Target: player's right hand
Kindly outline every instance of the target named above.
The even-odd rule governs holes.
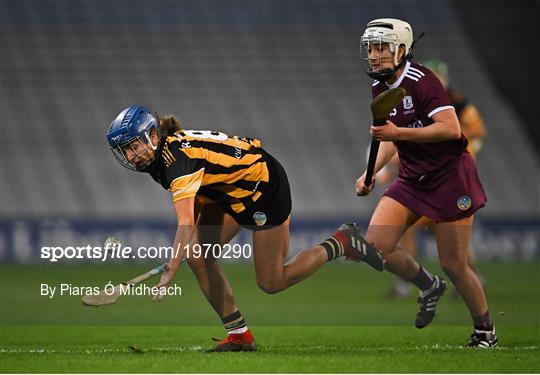
[[[153,301],[158,302],[162,300],[165,295],[163,288],[168,288],[172,282],[174,278],[177,270],[167,264],[167,266],[161,277],[160,282],[154,286],[156,292],[153,296]]]
[[[373,177],[370,185],[366,187],[365,181],[366,173],[364,172],[356,181],[355,185],[356,191],[358,196],[363,196],[367,195],[372,191],[374,187],[376,182],[375,177]]]

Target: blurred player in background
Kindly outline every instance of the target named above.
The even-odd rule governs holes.
[[[486,133],[482,118],[477,109],[469,100],[460,93],[449,86],[449,82],[448,67],[446,63],[436,60],[425,61],[423,65],[429,69],[439,78],[449,97],[456,112],[461,127],[461,131],[468,140],[467,150],[476,161],[476,154],[481,150]],[[417,256],[419,247],[418,242],[418,231],[431,229],[435,222],[427,217],[422,217],[405,233],[400,241],[400,246],[413,257]],[[378,182],[389,183],[397,177],[399,172],[399,158],[397,153],[390,161],[377,175]],[[398,279],[391,289],[390,296],[397,298],[407,298],[411,293],[411,284],[404,280]],[[468,264],[474,269],[471,258]],[[483,285],[485,281],[481,278]]]
[[[375,168],[375,174],[398,153],[400,161],[399,176],[386,190],[373,213],[365,239],[383,252],[387,270],[412,283],[420,289],[418,301],[420,305],[415,325],[422,329],[434,319],[436,305],[447,286],[442,278],[431,274],[417,263],[410,255],[398,247],[398,242],[407,229],[423,216],[435,221],[434,229],[440,263],[442,268],[452,281],[468,308],[473,321],[474,329],[468,343],[470,347],[490,347],[498,344],[494,326],[489,316],[487,301],[479,278],[468,264],[470,239],[474,213],[485,205],[486,197],[477,173],[474,160],[467,151],[467,140],[461,132],[459,121],[451,101],[437,77],[428,68],[410,61],[412,57],[413,35],[411,26],[404,21],[393,19],[379,19],[369,22],[362,38],[362,50],[364,66],[368,75],[376,80],[371,87],[374,98],[388,88],[403,87],[406,91],[406,96],[390,115],[386,125],[370,127],[372,136],[381,142]],[[376,180],[365,181],[365,173],[356,180],[356,190],[361,195],[368,195],[372,190]]]
[[[122,111],[112,123],[107,133],[108,142],[117,160],[128,169],[147,173],[164,188],[170,191],[178,225],[173,248],[178,250],[171,258],[157,287],[167,287],[172,281],[184,257],[195,275],[203,293],[221,319],[228,334],[227,339],[219,340],[215,351],[255,351],[254,338],[235,303],[231,286],[217,262],[213,252],[203,253],[188,250],[195,245],[223,245],[230,242],[243,227],[253,231],[253,251],[257,283],[261,289],[270,294],[282,291],[306,278],[331,260],[341,257],[357,262],[363,261],[382,272],[384,266],[381,253],[362,239],[356,224],[344,224],[323,243],[298,253],[285,264],[289,248],[289,226],[292,203],[290,189],[286,173],[280,163],[262,148],[259,140],[247,138],[230,137],[221,132],[184,130],[178,119],[170,115],[160,118],[143,106],[132,106]],[[156,295],[155,300],[161,299],[162,295]]]
[[[486,131],[483,120],[476,106],[469,101],[466,97],[449,85],[450,84],[447,64],[438,60],[428,60],[423,65],[429,69],[439,78],[449,97],[454,107],[460,123],[462,133],[467,138],[468,142],[467,149],[473,158],[476,159],[476,154],[481,150],[486,133]]]

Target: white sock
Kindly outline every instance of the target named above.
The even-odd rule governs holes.
[[[228,334],[239,334],[247,332],[248,329],[246,325],[245,327],[243,327],[235,329],[228,331]]]

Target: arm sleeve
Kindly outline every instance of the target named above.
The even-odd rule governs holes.
[[[438,78],[432,74],[425,74],[427,75],[420,80],[420,85],[417,86],[417,97],[421,105],[428,117],[431,117],[435,114],[441,111],[454,108],[450,99],[444,88]]]
[[[188,198],[195,197],[202,183],[205,169],[204,159],[193,159],[188,157],[180,148],[180,142],[176,141],[170,143],[163,151],[163,158],[171,162],[166,171],[166,179],[172,195],[172,201],[175,202],[179,200]]]

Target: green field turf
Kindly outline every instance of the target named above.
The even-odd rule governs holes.
[[[384,295],[393,281],[389,274],[375,272],[364,265],[336,264],[326,267],[304,283],[277,295],[267,295],[257,289],[251,265],[228,265],[224,267],[235,290],[237,302],[255,334],[260,350],[255,353],[232,353],[206,354],[203,350],[212,347],[211,337],[224,337],[223,329],[199,292],[189,270],[181,270],[176,281],[183,289],[183,296],[169,297],[160,304],[150,303],[150,297],[124,296],[115,305],[99,308],[82,307],[79,296],[66,296],[50,299],[39,295],[40,284],[67,282],[76,285],[102,285],[109,281],[118,282],[143,272],[148,266],[100,267],[21,267],[1,265],[1,295],[0,372],[335,372],[540,372],[540,262],[525,263],[492,263],[479,266],[487,281],[491,310],[498,330],[501,346],[494,350],[472,350],[463,347],[471,331],[469,319],[462,302],[449,293],[440,302],[437,320],[423,331],[413,327],[416,305],[414,295],[404,301],[392,301]],[[142,350],[143,354],[130,350],[130,345]]]
[[[530,331],[534,328],[525,326],[501,328],[500,332],[506,343],[496,350],[473,350],[456,346],[468,332],[468,327],[444,326],[432,327],[421,333],[410,327],[329,326],[268,326],[254,327],[254,332],[260,341],[260,350],[254,353],[205,353],[201,350],[210,346],[209,337],[220,334],[219,329],[209,327],[149,326],[99,327],[56,327],[11,327],[4,332],[9,336],[5,351],[1,353],[0,371],[5,372],[181,372],[252,372],[256,373],[277,372],[328,372],[332,373],[353,372],[496,372],[538,372],[538,339],[534,340]],[[142,350],[143,354],[138,354],[129,349],[130,344]]]

